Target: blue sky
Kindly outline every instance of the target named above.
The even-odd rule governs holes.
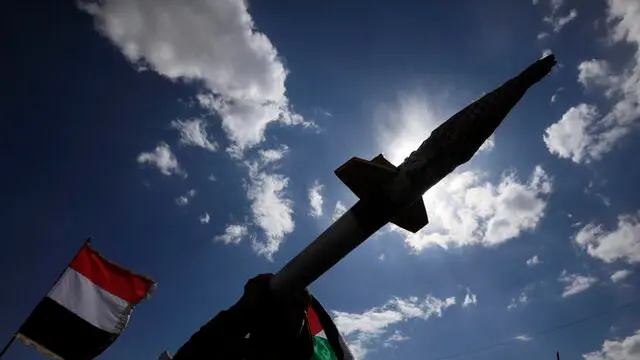
[[[163,350],[175,351],[204,321],[237,300],[246,279],[257,273],[277,271],[357,199],[334,176],[332,171],[352,156],[371,158],[380,153],[398,165],[437,125],[465,105],[508,79],[550,50],[560,62],[552,74],[530,90],[480,152],[424,196],[431,223],[416,235],[389,226],[362,245],[310,287],[323,302],[360,359],[437,359],[456,354],[475,359],[505,358],[550,359],[558,349],[565,359],[640,359],[640,308],[632,306],[553,332],[538,333],[639,299],[637,266],[640,261],[640,170],[638,166],[640,106],[640,4],[635,0],[579,1],[575,0],[422,2],[316,2],[215,0],[184,2],[169,0],[104,0],[101,4],[13,3],[2,14],[4,131],[1,226],[0,279],[5,287],[0,318],[0,336],[8,340],[87,236],[93,237],[95,247],[111,259],[155,278],[160,285],[154,297],[137,308],[129,327],[102,359],[154,359]],[[14,346],[6,358],[37,359],[41,356],[24,346]]]

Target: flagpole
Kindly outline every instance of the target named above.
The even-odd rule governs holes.
[[[12,345],[16,338],[16,334],[18,333],[14,333],[11,338],[8,342],[4,347],[0,353],[0,358],[2,358],[6,352],[10,347]]]
[[[90,237],[85,240],[85,241],[78,251],[75,254],[72,258],[67,264],[67,265],[60,273],[56,279],[54,283],[54,286],[60,279],[62,277],[69,266],[69,265],[76,257],[80,251],[82,249],[91,242],[91,238]],[[0,359],[2,358],[14,342],[16,338],[19,331],[19,330],[15,332],[14,332],[12,336],[0,353]]]

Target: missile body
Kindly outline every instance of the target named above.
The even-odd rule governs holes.
[[[518,75],[458,112],[434,130],[428,138],[396,168],[380,154],[370,161],[354,157],[338,168],[335,173],[359,198],[358,202],[280,270],[271,280],[271,290],[278,294],[284,294],[290,291],[305,288],[355,248],[389,222],[412,232],[417,232],[429,222],[421,196],[458,166],[468,161],[499,125],[528,89],[549,73],[556,62],[552,54],[535,62]]]

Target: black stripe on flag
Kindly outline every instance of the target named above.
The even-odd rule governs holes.
[[[48,297],[45,297],[36,307],[21,327],[19,333],[39,346],[65,360],[90,360],[102,353],[116,338],[118,334],[113,334],[98,328],[83,319]]]
[[[330,316],[323,307],[320,303],[315,297],[311,296],[312,303],[311,305],[316,313],[330,345],[336,355],[337,359],[344,359],[345,357],[344,351],[340,345],[340,336],[339,332]]]

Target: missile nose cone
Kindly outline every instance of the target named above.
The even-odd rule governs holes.
[[[537,82],[550,73],[551,69],[555,66],[557,62],[554,54],[550,54],[538,60],[523,71],[519,76],[532,84]]]

